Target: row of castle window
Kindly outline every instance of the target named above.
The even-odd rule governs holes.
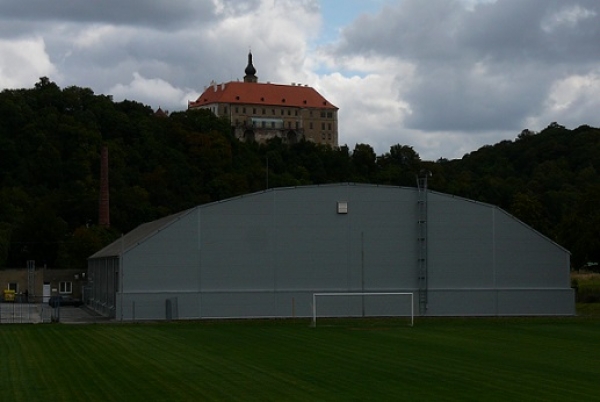
[[[328,123],[322,122],[321,125],[321,130],[332,130],[332,123]],[[312,129],[313,129],[313,122],[310,122],[309,124],[309,128]]]
[[[333,118],[333,112],[329,112],[321,111],[319,116],[322,118]],[[285,110],[287,110],[287,115],[290,116],[292,115],[292,109],[280,109],[280,113],[282,116],[285,115]],[[241,107],[242,114],[246,114],[247,110],[246,107]],[[257,108],[252,108],[252,114],[257,116]],[[240,108],[236,106],[233,111],[237,114],[239,114],[239,110]],[[224,108],[224,114],[228,114],[228,108],[226,105]],[[276,115],[276,109],[271,109],[271,115]],[[262,108],[262,115],[266,115],[267,113],[265,108]],[[298,110],[293,110],[294,116],[298,116]],[[312,109],[309,113],[310,117],[313,117],[313,112]]]
[[[261,128],[267,128],[267,123],[270,123],[268,124],[270,128],[282,128],[275,122],[267,122],[263,121],[259,124],[261,124]],[[325,122],[321,123],[321,129],[324,130],[332,130],[332,123],[323,123]],[[295,129],[299,129],[300,128],[300,124],[299,120],[294,122],[288,121],[288,128],[292,129],[292,123],[295,123]],[[309,128],[310,130],[314,129],[314,125],[313,122],[309,122]],[[235,125],[237,126],[239,125],[239,121],[237,118],[235,121]],[[252,126],[256,128],[256,125],[253,121]]]

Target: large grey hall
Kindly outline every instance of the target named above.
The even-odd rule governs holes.
[[[277,188],[200,206],[142,225],[93,255],[88,260],[88,305],[102,314],[124,321],[138,320],[273,317],[311,317],[314,293],[414,293],[413,311],[416,316],[574,315],[575,301],[569,278],[569,252],[498,207],[424,189],[356,184],[335,184],[289,188]],[[408,298],[400,295],[382,296],[330,297],[319,300],[319,316],[370,316],[411,314]]]

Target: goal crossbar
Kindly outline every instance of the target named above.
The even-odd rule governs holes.
[[[317,297],[338,296],[389,296],[396,295],[400,296],[405,295],[407,296],[410,295],[410,313],[411,319],[410,326],[412,327],[414,324],[414,293],[410,292],[331,292],[329,293],[313,293],[312,308],[312,326],[316,328],[317,310],[317,302],[316,304]]]

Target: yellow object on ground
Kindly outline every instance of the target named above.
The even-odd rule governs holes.
[[[15,290],[5,289],[3,293],[4,293],[4,301],[7,302],[14,302],[15,300]]]

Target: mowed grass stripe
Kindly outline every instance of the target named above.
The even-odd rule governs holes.
[[[470,325],[468,329],[460,325],[440,329],[446,339],[448,350],[441,356],[451,356],[457,360],[455,364],[446,367],[454,375],[458,374],[454,380],[464,385],[468,389],[481,389],[488,394],[486,399],[490,400],[492,395],[496,395],[495,399],[518,399],[524,395],[552,400],[562,394],[573,397],[580,389],[569,387],[563,380],[565,372],[570,370],[570,364],[580,360],[585,352],[570,355],[563,366],[561,356],[555,347],[563,342],[545,342],[534,319],[531,324],[537,328],[533,331],[524,331],[520,324],[505,324],[500,321],[488,328],[478,328]],[[597,340],[588,337],[588,347],[598,348]],[[570,327],[556,328],[555,333],[561,333]],[[576,373],[569,373],[568,377],[578,376],[581,370]],[[590,394],[590,387],[583,392]],[[438,373],[443,379],[444,373]],[[587,385],[593,385],[592,381]]]
[[[0,365],[2,397],[12,401],[51,400],[55,401],[218,400],[396,400],[400,399],[455,400],[549,400],[594,399],[600,392],[596,377],[600,370],[598,333],[600,322],[575,318],[528,319],[421,319],[413,329],[399,320],[331,320],[316,328],[309,328],[307,321],[222,321],[162,324],[68,325],[0,325],[0,353],[5,363]]]

